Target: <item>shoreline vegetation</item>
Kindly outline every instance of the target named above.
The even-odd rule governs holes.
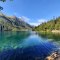
[[[39,33],[39,32],[42,33],[55,33],[60,34],[60,30],[54,30],[50,31],[48,30],[46,31],[35,31]]]

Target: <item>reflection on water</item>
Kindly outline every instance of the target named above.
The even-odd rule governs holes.
[[[5,32],[1,33],[0,31],[0,60],[35,60],[39,59],[40,60],[44,60],[47,55],[48,55],[57,48],[55,44],[52,42],[46,41],[49,40],[50,37],[48,39],[48,35],[44,34],[46,35],[42,34],[38,34],[31,32],[32,33],[28,32]],[[54,36],[52,35],[50,36],[52,37]]]
[[[60,34],[56,33],[58,34],[54,33],[39,33],[39,36],[43,38],[44,40],[47,39],[49,41],[55,42],[59,44],[60,46]]]

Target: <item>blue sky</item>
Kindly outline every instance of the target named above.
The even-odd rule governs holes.
[[[1,5],[4,9],[2,11],[4,14],[9,15],[16,15],[18,17],[23,17],[24,18],[26,22],[30,23],[32,25],[36,25],[41,24],[41,23],[49,20],[53,18],[53,17],[57,17],[60,16],[60,0],[15,0],[11,2],[8,0],[7,1],[7,2],[2,3],[1,1],[0,3],[0,7]]]

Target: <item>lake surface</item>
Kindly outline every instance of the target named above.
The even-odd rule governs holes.
[[[39,33],[39,34],[35,32],[28,32],[30,31],[26,32],[22,31],[23,32],[11,32],[7,31],[9,32],[0,32],[0,60],[45,60],[46,57],[54,51],[58,49],[60,45],[60,35],[58,34],[59,35],[55,34],[44,34],[46,33],[43,34]]]

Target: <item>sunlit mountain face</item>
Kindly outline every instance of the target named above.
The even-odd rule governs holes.
[[[15,16],[7,16],[2,13],[0,13],[0,26],[2,26],[2,29],[0,29],[1,30],[15,31],[28,30],[32,30],[32,26],[25,22],[23,18],[19,18]]]

